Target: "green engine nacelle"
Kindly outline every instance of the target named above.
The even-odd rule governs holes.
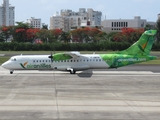
[[[67,60],[73,58],[69,55],[67,55],[63,53],[58,53],[53,55],[53,59],[54,61]]]

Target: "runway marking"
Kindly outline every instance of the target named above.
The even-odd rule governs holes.
[[[116,77],[117,76],[121,77],[130,76],[134,76],[132,77],[136,76],[134,77],[138,76],[136,77],[141,76],[156,77],[160,77],[160,73],[159,75],[155,74],[151,75],[144,74],[138,75],[129,74],[119,75],[121,74],[117,75],[119,74],[107,75],[103,74],[99,75],[95,74],[91,75],[85,74],[87,75],[83,74],[85,75],[77,75],[79,74],[75,75],[74,74],[74,78],[75,76],[80,77],[96,77],[111,76],[115,77],[114,76]],[[50,74],[45,75],[47,74],[43,75],[39,74],[17,74],[19,75],[15,74],[18,76],[23,76],[21,77],[26,76],[28,76],[26,75],[31,76],[45,77],[49,76],[47,77],[51,76],[50,77],[54,76]],[[53,75],[56,77],[60,76],[61,77],[69,76],[73,76],[73,75],[67,74],[57,74]],[[4,74],[6,75],[0,75],[1,76],[13,76],[9,74]]]
[[[53,76],[54,73],[54,76],[73,76],[77,75],[78,76],[90,76],[88,75],[93,76],[160,76],[160,72],[156,73],[158,72],[155,73],[151,71],[106,71],[108,70],[104,71],[93,71],[95,70],[91,71],[90,70],[86,71],[76,71],[78,72],[74,75],[71,75],[70,74],[69,72],[57,71],[42,71],[36,70],[20,71],[14,71],[14,73],[12,74],[9,73],[9,70],[3,69],[1,66],[0,69],[0,76],[17,76],[15,75],[22,76],[30,75],[33,76]]]
[[[71,73],[65,72],[58,72],[60,71],[54,72],[32,72],[34,71],[22,72],[16,71],[12,74],[11,74],[7,72],[1,72],[0,70],[0,76],[24,76],[28,75],[33,76],[53,76],[54,73],[54,76],[77,76],[75,75],[82,76],[90,76],[88,75],[93,76],[160,76],[160,73],[154,73],[150,71],[126,71],[128,72],[122,71],[94,71],[93,73],[85,72],[77,72],[77,74],[73,75],[69,74]]]
[[[75,73],[80,74],[80,73],[83,74],[88,74],[92,73],[95,74],[93,73],[100,74],[106,74],[106,73],[110,74],[114,73],[115,74],[151,74],[155,72],[149,71],[94,71],[90,72],[86,71],[78,71]],[[29,74],[27,73],[32,74],[40,74],[44,73],[49,74],[69,74],[69,72],[65,71],[67,72],[63,71],[65,72],[61,71],[43,71],[33,70],[30,70],[26,71],[14,71],[13,75],[14,73],[19,74],[20,73],[25,74]],[[0,71],[1,74],[9,74],[9,71],[5,70],[7,71]]]
[[[5,56],[5,54],[0,54],[0,56]]]

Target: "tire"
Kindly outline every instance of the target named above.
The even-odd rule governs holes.
[[[70,70],[70,74],[75,74],[77,72],[75,70],[71,71],[73,70]]]

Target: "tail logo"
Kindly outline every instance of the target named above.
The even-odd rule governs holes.
[[[142,45],[143,51],[145,49],[148,43],[147,41],[146,43]]]
[[[145,43],[141,46],[142,45],[138,45],[139,49],[144,52],[146,52],[144,50],[146,47],[148,43],[147,41],[146,43]]]
[[[23,63],[25,64],[20,63],[21,67],[25,69],[27,68],[25,66],[29,63],[27,62]]]

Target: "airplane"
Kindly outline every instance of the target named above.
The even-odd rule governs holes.
[[[146,61],[153,60],[157,58],[156,56],[151,56],[150,53],[152,46],[154,42],[154,38],[156,34],[157,30],[148,30],[143,33],[137,42],[136,42],[126,50],[116,52],[108,54],[80,54],[80,52],[75,51],[69,52],[59,53],[48,55],[20,55],[11,57],[10,59],[1,65],[4,68],[10,70],[10,74],[13,74],[14,70],[52,70],[69,71],[71,75],[76,73],[76,71],[81,71],[91,69],[105,69],[116,68]]]

